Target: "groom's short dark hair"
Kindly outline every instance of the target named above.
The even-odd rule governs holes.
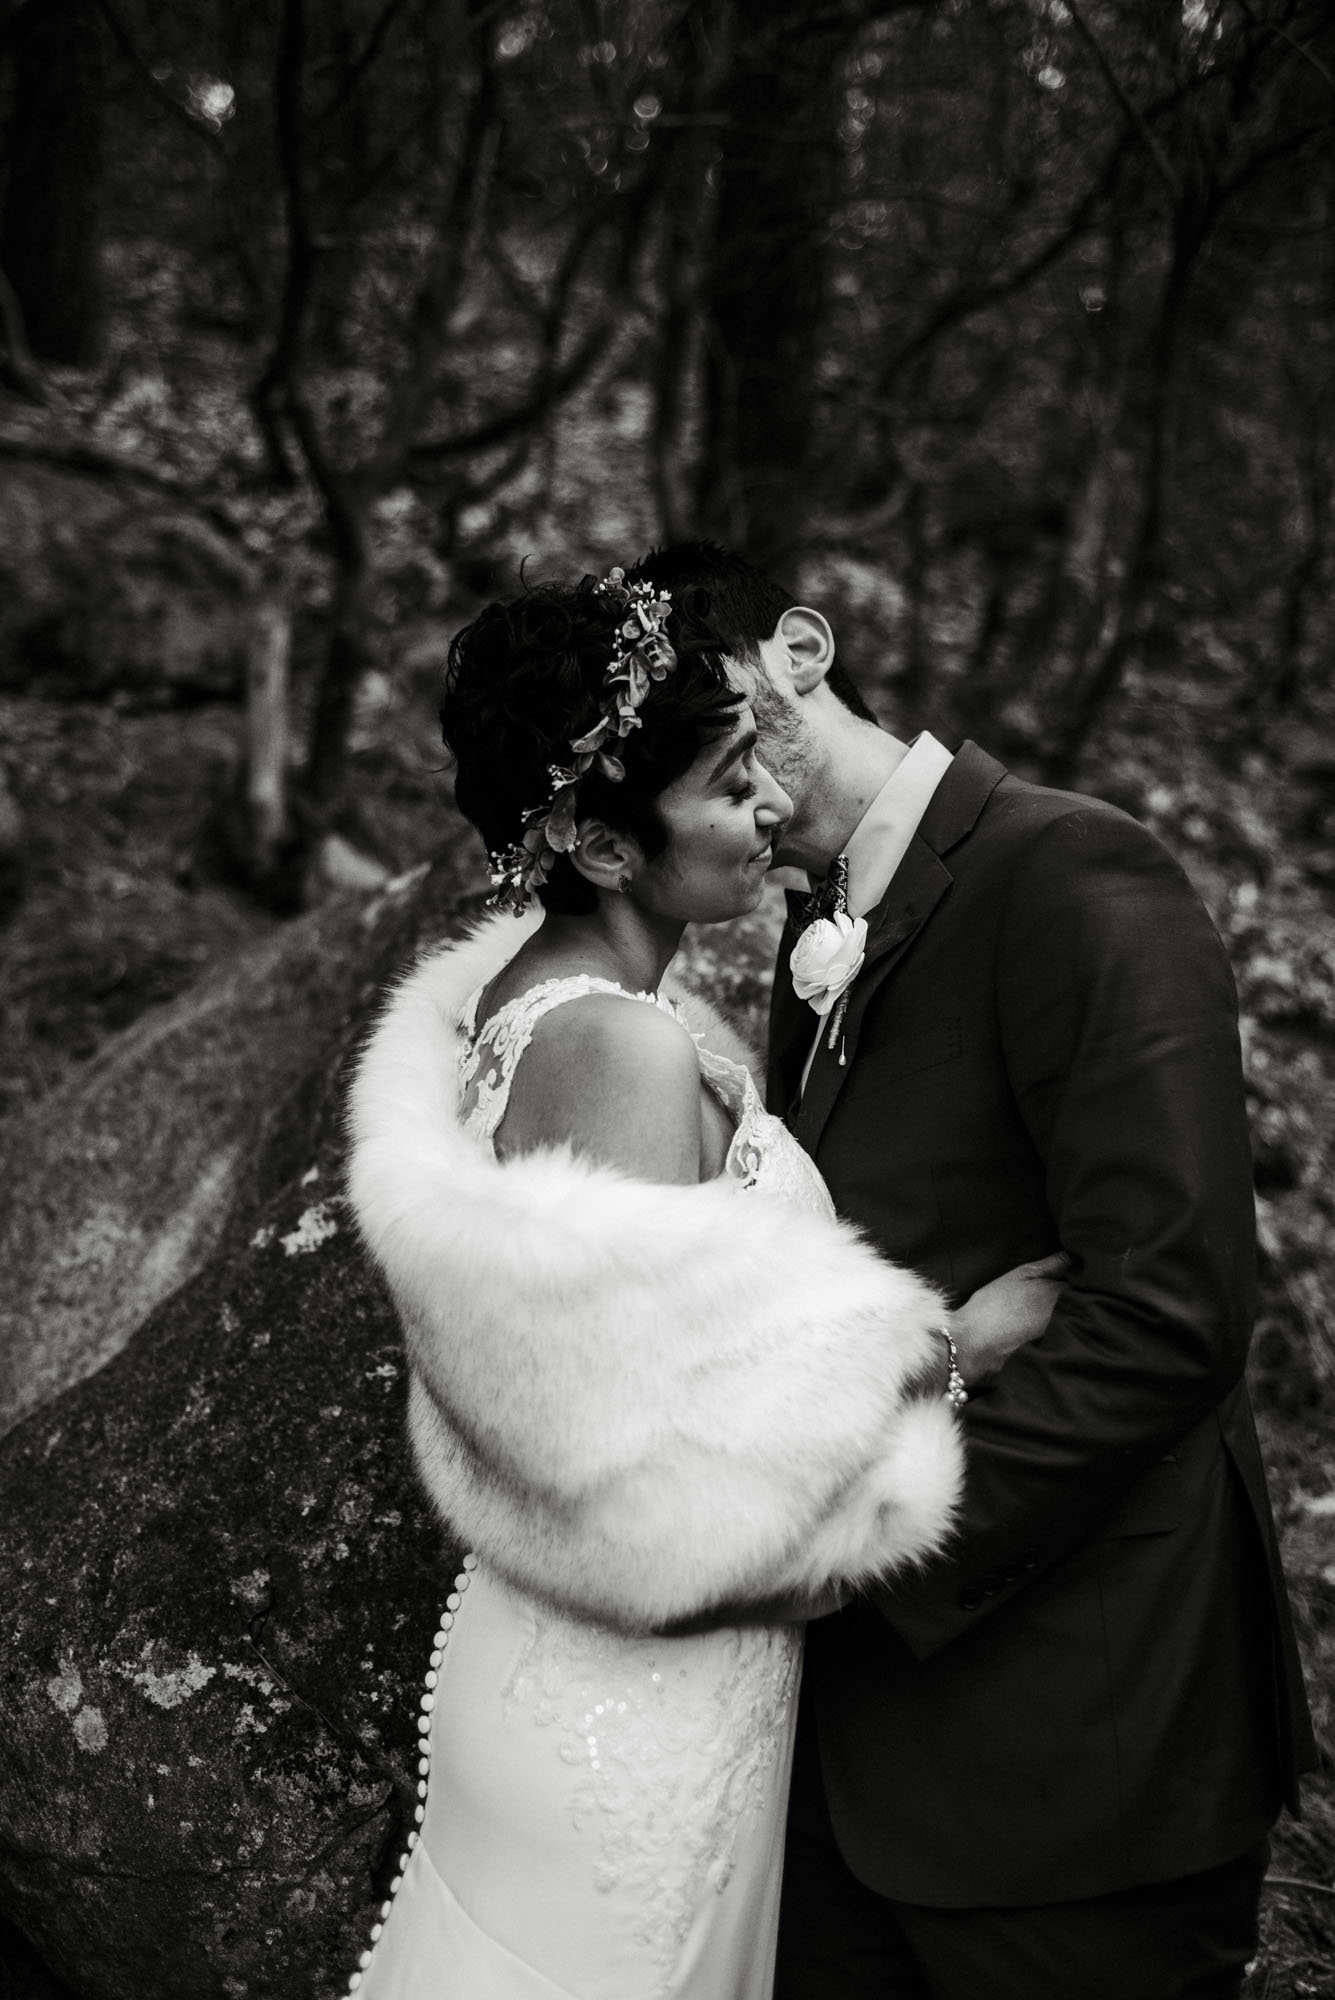
[[[709,541],[682,541],[651,551],[627,573],[632,581],[641,576],[673,594],[675,607],[711,627],[724,649],[754,665],[759,663],[758,644],[771,636],[784,613],[799,602],[792,592],[734,551]],[[877,720],[844,668],[837,660],[826,676],[827,685],[851,711],[866,720]],[[695,605],[686,601],[695,592]]]

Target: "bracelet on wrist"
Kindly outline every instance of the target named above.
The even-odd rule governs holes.
[[[943,1396],[957,1411],[962,1409],[970,1399],[959,1365],[958,1351],[952,1332],[944,1325],[938,1325],[930,1329],[943,1339],[946,1345],[948,1366],[947,1381]]]

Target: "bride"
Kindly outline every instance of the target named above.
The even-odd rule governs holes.
[[[761,1102],[723,1025],[667,996],[661,983],[687,921],[720,922],[755,908],[790,801],[757,759],[755,725],[697,608],[612,573],[602,583],[540,587],[485,611],[452,644],[441,723],[457,762],[457,801],[488,843],[497,912],[472,938],[426,957],[394,992],[361,1060],[352,1097],[351,1195],[365,1240],[393,1288],[411,1361],[410,1436],[422,1482],[470,1552],[439,1621],[422,1701],[418,1820],[351,1988],[370,2000],[761,2000],[771,1993],[785,1811],[804,1619],[871,1577],[926,1557],[947,1537],[963,1471],[956,1411],[946,1389],[957,1348],[967,1377],[979,1341],[992,1357],[1042,1330],[1055,1288],[1025,1266],[952,1313],[925,1282],[880,1260],[835,1214],[813,1164]]]

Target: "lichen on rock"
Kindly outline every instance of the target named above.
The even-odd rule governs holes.
[[[36,1410],[0,1443],[0,1568],[8,1582],[0,1637],[0,1904],[80,2000],[301,2000],[342,1987],[390,1879],[416,1804],[416,1700],[425,1650],[461,1555],[426,1508],[409,1469],[404,1437],[405,1374],[398,1326],[334,1193],[341,1183],[343,1056],[365,1029],[389,973],[410,961],[421,937],[454,929],[479,907],[445,862],[389,925],[363,927],[359,965],[344,968],[339,1033],[311,1044],[312,1076],[292,1078],[284,1115],[258,1130],[238,1168],[230,1211],[209,1260],[100,1368]],[[758,996],[774,925],[751,934],[752,991]],[[160,1119],[199,1116],[184,1094],[157,1106]]]

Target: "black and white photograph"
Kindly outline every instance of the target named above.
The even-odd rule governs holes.
[[[1335,2000],[1335,17],[1325,0],[187,0],[0,0],[0,2000]]]

